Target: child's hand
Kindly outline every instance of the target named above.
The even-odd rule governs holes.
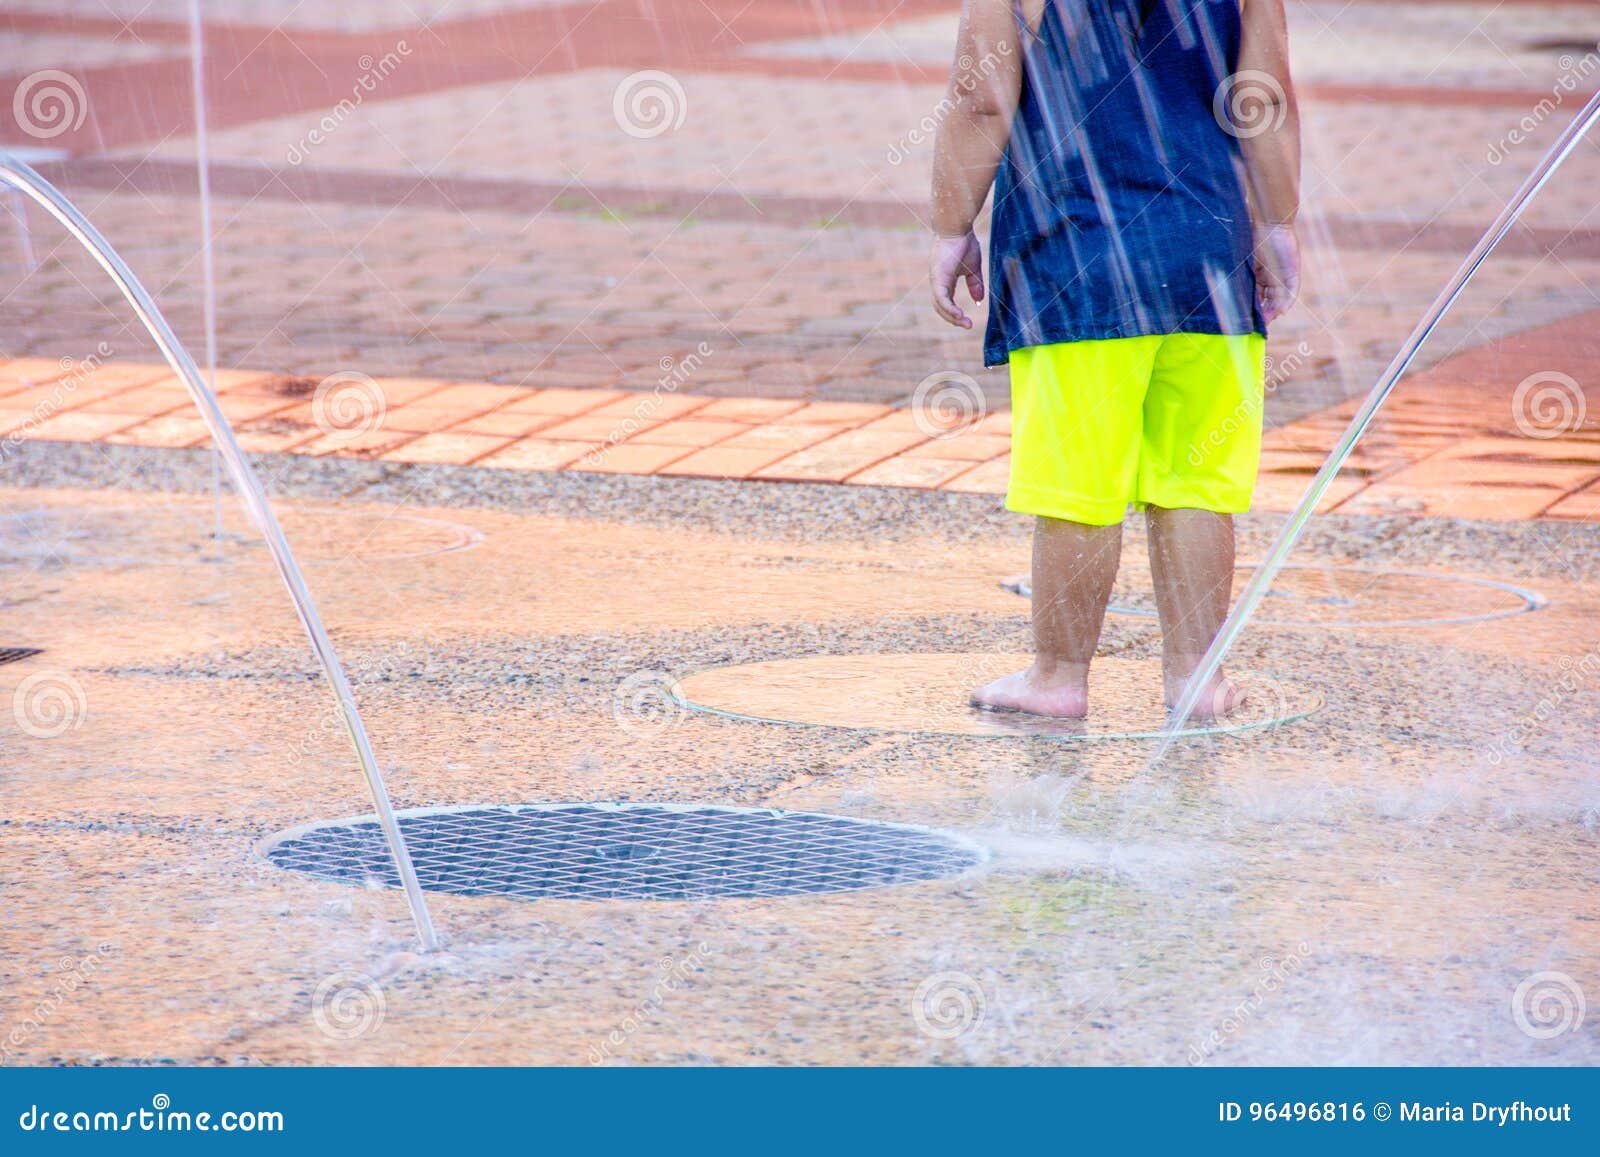
[[[935,239],[930,262],[930,281],[935,309],[941,318],[953,325],[966,329],[972,328],[973,323],[955,302],[954,293],[958,281],[964,277],[969,294],[975,303],[983,301],[985,292],[983,279],[981,245],[970,229],[964,236],[956,238],[940,237]]]
[[[1293,225],[1276,225],[1256,229],[1255,264],[1258,306],[1267,325],[1286,313],[1298,296],[1300,280],[1300,255],[1298,239]]]

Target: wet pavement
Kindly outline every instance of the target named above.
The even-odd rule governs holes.
[[[1002,585],[1027,568],[1027,522],[1000,509],[1009,445],[1005,374],[980,370],[973,338],[938,326],[923,298],[928,136],[951,46],[951,6],[927,0],[828,7],[701,0],[587,4],[498,0],[320,6],[253,0],[206,28],[222,402],[273,495],[350,675],[400,808],[613,802],[793,810],[926,827],[985,851],[983,864],[939,879],[809,896],[603,901],[430,894],[447,950],[419,955],[400,893],[287,873],[265,857],[274,835],[369,809],[356,765],[264,547],[212,481],[213,459],[188,401],[99,273],[41,217],[0,223],[0,646],[42,649],[1,665],[0,854],[0,1057],[7,1063],[1596,1063],[1600,944],[1593,915],[1600,791],[1593,755],[1600,624],[1597,144],[1584,144],[1441,329],[1345,472],[1233,664],[1255,678],[1263,727],[1184,739],[1156,766],[1150,740],[1014,734],[961,706],[962,688],[1027,646],[1027,603]],[[1258,558],[1393,350],[1506,196],[1600,80],[1592,5],[1292,3],[1307,132],[1307,295],[1272,336],[1267,451],[1240,558]],[[0,146],[24,148],[122,250],[196,352],[205,350],[186,10],[181,0],[12,1],[0,9]],[[1159,720],[1142,530],[1133,524],[1099,671],[1097,733],[1146,731]],[[67,103],[54,115],[20,98],[48,83]]]
[[[656,1061],[1193,1063],[1476,1061],[1594,1063],[1593,1024],[1548,1037],[1512,995],[1538,973],[1592,984],[1596,789],[1591,760],[1600,541],[1586,528],[1408,519],[1322,519],[1302,561],[1520,583],[1549,603],[1516,616],[1416,628],[1256,627],[1235,660],[1323,701],[1317,713],[1275,728],[1186,740],[1154,769],[1150,741],[944,735],[883,715],[884,687],[932,653],[963,656],[975,675],[1026,643],[1026,604],[998,583],[1026,563],[1026,525],[981,497],[883,489],[613,478],[323,461],[315,474],[280,483],[282,510],[353,680],[399,807],[599,801],[770,807],[931,826],[987,848],[988,863],[947,880],[793,898],[593,902],[429,895],[448,951],[418,956],[401,894],[319,881],[269,865],[259,842],[290,827],[364,812],[360,777],[263,548],[234,523],[212,562],[192,555],[213,520],[205,452],[111,448],[130,485],[122,494],[57,487],[96,447],[31,448],[1,496],[8,526],[30,527],[35,546],[6,556],[7,638],[45,651],[0,669],[0,688],[19,712],[0,845],[13,938],[0,1021],[22,1027],[14,1059],[400,1063]],[[752,678],[740,692],[807,726],[730,719],[681,708],[669,687],[707,668],[779,663],[854,663],[855,679],[802,686]],[[1153,622],[1113,615],[1097,687],[1120,703],[1123,670],[1145,669],[1159,652]],[[1484,587],[1438,583],[1431,610],[1481,612]],[[393,501],[424,480],[458,497],[447,507]],[[1275,519],[1250,516],[1245,546],[1259,550]],[[32,1010],[64,976],[74,983],[42,1020]],[[844,493],[855,517],[830,520],[828,503]],[[959,689],[961,665],[926,687]]]

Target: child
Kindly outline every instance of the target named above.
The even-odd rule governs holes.
[[[1008,508],[1037,516],[1032,565],[1034,663],[971,693],[974,706],[1067,718],[1086,714],[1088,672],[1119,561],[1122,523],[1129,501],[1146,510],[1168,707],[1181,696],[1229,609],[1234,561],[1233,513],[1248,509],[1259,458],[1266,325],[1290,307],[1298,288],[1299,130],[1289,76],[1283,0],[965,0],[947,108],[937,139],[933,193],[935,239],[930,273],[935,309],[950,324],[973,326],[953,297],[960,281],[977,303],[985,297],[980,244],[971,229],[992,184],[995,192],[990,235],[990,306],[984,353],[986,365],[1010,364],[1014,430]],[[1219,671],[1202,695],[1195,715],[1212,718],[1243,703],[1243,693]]]

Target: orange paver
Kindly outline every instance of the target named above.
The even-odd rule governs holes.
[[[557,387],[539,390],[509,402],[503,409],[508,412],[553,414],[575,416],[588,413],[608,403],[624,396],[622,391],[581,389]]]
[[[69,400],[71,409],[83,413],[140,414],[147,415],[161,413],[192,404],[188,390],[174,381],[120,390],[97,397],[84,396],[74,389]]]
[[[935,489],[971,468],[969,462],[930,458],[918,459],[903,455],[884,460],[848,478],[850,484]]]
[[[726,419],[750,422],[774,421],[791,414],[803,407],[803,402],[785,399],[749,397],[749,398],[721,398],[696,412],[699,418]]]
[[[1008,485],[1010,466],[1010,454],[979,465],[957,475],[942,485],[939,489],[967,493],[1004,494]]]
[[[782,456],[782,451],[724,448],[719,446],[697,451],[658,470],[659,474],[731,479],[743,479],[750,478]]]
[[[708,406],[712,399],[680,394],[660,394],[652,393],[637,397],[623,397],[590,411],[587,415],[593,417],[637,418],[657,422],[679,418]]]
[[[967,430],[960,433],[934,439],[905,451],[905,457],[916,459],[933,459],[969,463],[987,461],[1010,451],[1010,436],[975,433]]]
[[[431,464],[466,465],[511,445],[512,439],[467,434],[433,433],[405,442],[381,455],[385,460]]]
[[[688,448],[677,446],[647,445],[627,443],[596,448],[571,464],[570,469],[579,471],[632,474],[648,474],[653,473],[692,452]]]
[[[842,433],[826,441],[790,455],[755,473],[754,477],[799,481],[841,481],[856,473],[926,440],[926,436],[918,432],[860,428]]]
[[[248,453],[265,454],[300,452],[319,435],[317,431],[300,427],[287,428],[264,425],[236,431],[236,437],[242,449]]]
[[[1600,486],[1592,485],[1587,488],[1565,497],[1543,512],[1543,516],[1548,518],[1587,521],[1600,519]]]
[[[536,439],[523,439],[512,443],[480,461],[480,465],[506,469],[535,470],[555,470],[569,465],[598,446],[594,443],[569,441],[548,441]]]
[[[554,440],[584,441],[597,443],[620,442],[638,430],[646,428],[654,423],[631,418],[585,415],[558,423],[541,431],[544,437]]]
[[[95,441],[142,421],[138,414],[105,414],[68,411],[56,414],[32,425],[26,432],[27,438],[48,441]]]
[[[744,431],[718,444],[723,448],[755,450],[775,449],[787,453],[796,452],[838,435],[840,431],[839,427],[831,425],[794,422],[787,419],[769,424],[746,427]]]
[[[743,423],[728,421],[711,421],[695,418],[682,420],[669,421],[642,431],[629,440],[637,443],[697,447],[705,447],[748,431],[752,427]]]
[[[451,432],[518,438],[541,432],[565,419],[558,415],[512,412],[497,410],[471,417],[452,426]]]
[[[529,470],[555,470],[891,486],[1001,495],[1008,482],[1011,414],[1002,409],[939,437],[933,415],[877,404],[549,386],[533,388],[423,378],[355,379],[345,388],[381,394],[382,408],[369,416],[343,413],[337,399],[317,405],[318,382],[249,371],[222,371],[222,402],[247,450]],[[1550,408],[1515,401],[1519,381],[1582,382],[1597,351],[1600,310],[1469,350],[1403,382],[1326,494],[1319,510],[1356,514],[1579,520],[1600,517],[1600,387],[1577,386],[1562,429],[1542,427]],[[17,438],[183,447],[203,444],[207,435],[180,384],[160,365],[108,364],[62,379],[71,362],[28,357],[0,364],[0,424]],[[1255,499],[1257,509],[1285,511],[1296,506],[1360,403],[1354,398],[1266,433]],[[355,429],[332,425],[348,416]]]
[[[210,431],[202,419],[191,414],[170,414],[142,422],[106,436],[103,440],[108,443],[173,448],[185,448],[202,444],[210,439]]]
[[[230,421],[236,424],[245,423],[290,409],[294,405],[291,399],[264,395],[260,396],[236,393],[219,394],[219,405]]]
[[[335,430],[327,433],[319,428],[311,431],[316,436],[298,445],[296,453],[315,456],[332,455],[342,457],[377,458],[409,441],[415,440],[417,434],[381,428],[369,430]]]

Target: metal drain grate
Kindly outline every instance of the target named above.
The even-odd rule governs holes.
[[[19,661],[43,653],[41,648],[15,647],[0,647],[0,664],[6,664]]]
[[[916,827],[821,814],[758,809],[630,804],[572,804],[438,809],[400,812],[400,823],[424,889],[445,893],[542,898],[651,900],[780,896],[837,892],[954,876],[984,861],[985,850],[957,836]],[[391,859],[375,818],[361,817],[301,827],[269,840],[263,854],[276,866],[340,882],[398,888]]]

